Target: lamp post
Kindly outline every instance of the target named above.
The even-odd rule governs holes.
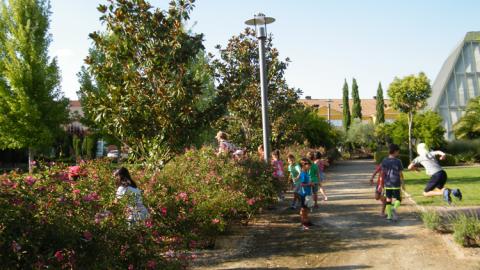
[[[261,93],[262,117],[263,136],[264,158],[267,163],[270,159],[270,126],[268,116],[268,101],[267,90],[268,88],[266,76],[265,48],[265,44],[267,36],[267,24],[273,23],[275,20],[274,18],[268,17],[261,13],[258,13],[253,19],[249,19],[244,23],[250,26],[255,26],[257,37],[258,38],[259,52],[260,75]]]
[[[331,103],[334,102],[330,99],[327,100],[328,108],[328,121],[330,125],[331,122]]]

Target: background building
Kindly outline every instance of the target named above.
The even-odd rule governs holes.
[[[463,40],[457,46],[444,63],[432,87],[432,95],[428,102],[428,108],[439,113],[443,119],[443,125],[446,130],[446,139],[450,140],[454,139],[453,126],[465,112],[465,110],[468,100],[479,95],[480,89],[480,32],[468,32]]]
[[[318,108],[318,114],[331,122],[335,126],[339,127],[343,126],[343,99],[311,99],[308,95],[305,99],[301,99],[300,102],[313,107]],[[366,121],[376,122],[376,101],[375,97],[372,99],[361,99],[362,115],[362,121]],[[390,107],[390,103],[389,100],[384,100],[385,108],[385,122],[392,122],[398,118],[399,113]],[[352,108],[353,100],[349,100],[350,108]]]

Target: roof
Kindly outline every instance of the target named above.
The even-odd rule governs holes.
[[[468,32],[463,40],[457,44],[457,45],[445,61],[432,86],[432,93],[431,97],[427,101],[429,109],[436,109],[438,105],[445,89],[454,67],[461,53],[466,42],[480,42],[480,32]]]
[[[327,107],[330,100],[331,110],[343,111],[342,107],[343,101],[342,99],[301,99],[300,102],[311,106],[318,105],[318,107]],[[361,99],[362,115],[365,116],[371,116],[376,114],[376,99]],[[390,100],[386,99],[385,98],[384,102],[386,106],[386,109],[390,108]],[[353,100],[349,99],[350,110],[353,104]]]
[[[81,107],[81,104],[79,100],[70,100],[69,103],[70,106],[73,107]]]

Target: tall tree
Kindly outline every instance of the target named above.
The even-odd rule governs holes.
[[[380,124],[385,122],[384,104],[383,89],[381,83],[379,83],[377,91],[376,100],[376,124]]]
[[[41,147],[50,146],[61,131],[61,125],[68,121],[68,101],[63,95],[60,88],[60,78],[56,58],[51,59],[48,54],[48,50],[51,40],[51,36],[48,32],[49,28],[50,4],[49,0],[10,0],[1,2],[0,33],[0,148],[28,148],[29,156],[29,170],[32,171],[33,153]]]
[[[413,157],[412,146],[412,129],[414,114],[426,106],[426,101],[431,94],[431,90],[430,81],[424,73],[422,71],[417,75],[410,75],[400,79],[401,78],[396,77],[388,89],[388,94],[395,109],[407,114],[408,120],[408,144],[410,161]]]
[[[246,147],[253,148],[262,143],[261,105],[260,90],[260,68],[258,60],[258,42],[253,29],[247,28],[244,32],[231,38],[225,48],[218,46],[219,56],[213,63],[216,73],[216,77],[219,89],[228,93],[227,114],[217,122],[217,127],[226,131],[232,136],[234,141]],[[293,128],[295,123],[285,125],[285,120],[298,104],[298,99],[301,91],[288,86],[285,77],[285,73],[290,59],[280,60],[278,49],[274,48],[271,35],[266,41],[266,57],[267,69],[269,117],[274,147],[280,147],[284,136],[290,132],[284,129]]]
[[[355,119],[362,119],[362,114],[361,101],[359,95],[358,87],[357,82],[355,78],[353,78],[352,87],[352,98],[353,102],[352,107],[352,118]]]
[[[346,80],[345,78],[343,89],[343,125],[346,131],[347,131],[349,127],[351,122],[351,118],[349,106],[349,92],[348,85]]]
[[[101,20],[107,28],[105,33],[93,32],[90,36],[94,42],[94,49],[87,58],[88,69],[92,73],[100,91],[84,91],[85,108],[94,118],[96,123],[102,126],[131,149],[136,156],[145,159],[152,165],[162,164],[191,143],[201,129],[208,125],[222,114],[224,101],[219,91],[207,104],[204,97],[205,85],[194,69],[198,55],[204,48],[202,44],[203,35],[197,34],[189,34],[183,27],[193,8],[193,0],[179,0],[171,2],[168,11],[153,8],[147,1],[123,0],[121,1],[109,1],[108,5],[99,5],[98,10],[102,13]]]

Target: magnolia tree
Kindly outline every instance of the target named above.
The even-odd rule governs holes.
[[[396,77],[388,89],[388,94],[391,100],[393,107],[401,112],[406,113],[408,120],[408,139],[409,157],[411,161],[413,157],[412,146],[412,130],[414,114],[425,107],[427,98],[431,95],[431,90],[430,81],[425,74],[422,72],[417,75],[410,75],[400,79],[401,78]]]
[[[162,164],[191,143],[201,130],[223,113],[224,95],[219,91],[210,94],[210,99],[205,99],[205,93],[212,89],[204,83],[204,79],[195,72],[199,53],[203,50],[202,35],[189,33],[182,27],[192,11],[194,1],[171,1],[168,11],[154,9],[147,1],[124,0],[120,1],[110,1],[108,5],[100,5],[98,9],[102,15],[100,19],[106,26],[106,32],[95,32],[89,35],[94,42],[94,47],[85,61],[97,87],[84,87],[82,94],[83,105],[95,123],[132,150],[134,155],[152,161],[155,165]]]
[[[225,48],[218,45],[219,55],[213,62],[219,91],[228,93],[227,112],[216,124],[217,127],[226,131],[232,135],[234,141],[246,147],[253,148],[261,143],[262,139],[261,105],[260,90],[260,68],[258,60],[258,44],[254,29],[247,28],[244,32],[237,36],[232,37]],[[285,73],[290,59],[281,60],[277,49],[273,47],[271,35],[266,41],[266,55],[268,91],[269,118],[271,125],[272,135],[274,147],[280,147],[288,128],[292,127],[293,123],[285,124],[285,119],[298,105],[298,99],[301,91],[288,86],[285,79]]]
[[[48,32],[49,27],[50,3],[46,0],[10,0],[0,2],[1,15],[0,20],[0,149],[8,148],[12,149],[29,148],[29,170],[32,171],[32,161],[35,150],[47,146],[51,146],[62,130],[61,125],[68,121],[68,100],[64,98],[60,88],[60,77],[56,59],[51,59],[48,54],[48,49],[52,38]]]

